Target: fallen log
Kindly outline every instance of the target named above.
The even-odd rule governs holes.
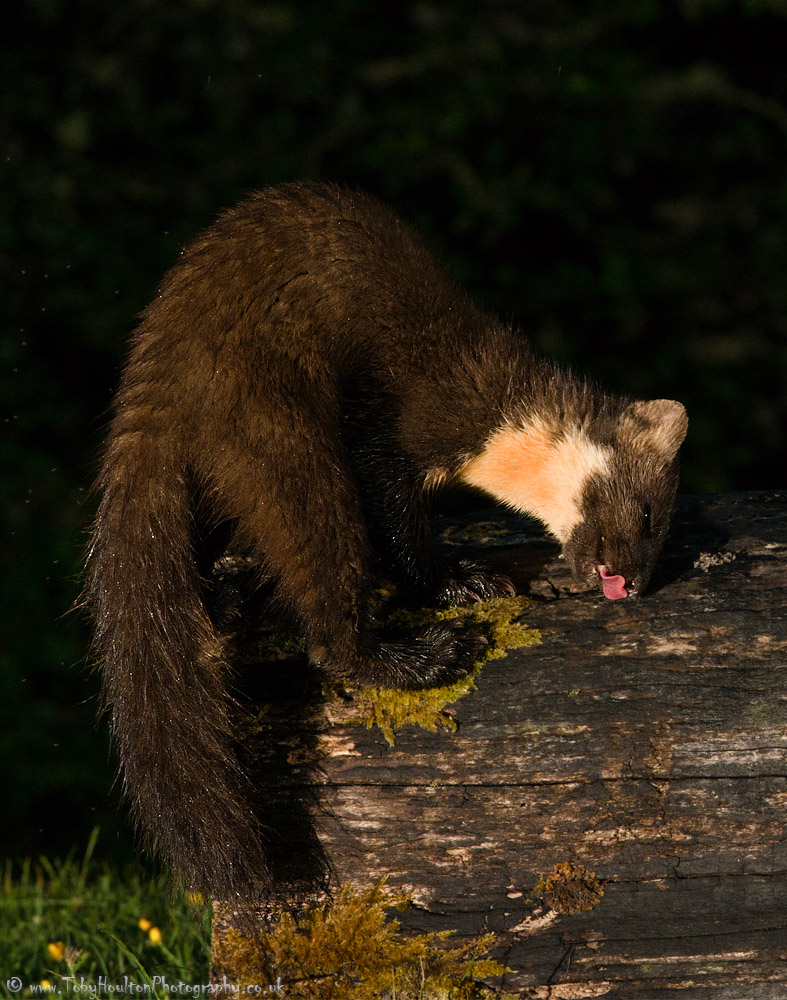
[[[495,937],[494,955],[511,971],[489,983],[524,997],[670,998],[678,988],[690,997],[763,998],[787,996],[787,559],[787,492],[680,498],[667,548],[647,596],[611,603],[598,591],[579,592],[552,544],[533,525],[496,511],[443,521],[437,526],[445,544],[508,572],[531,601],[520,621],[540,639],[484,664],[473,690],[443,710],[444,727],[403,724],[392,733],[359,724],[359,693],[326,694],[308,668],[260,666],[259,636],[247,631],[236,638],[238,666],[266,710],[245,733],[280,894],[269,903],[262,923],[280,908],[324,900],[338,885],[368,886],[382,878],[413,901],[397,918],[408,934],[450,929],[459,941],[491,930]],[[226,942],[240,915],[225,905],[216,911],[213,978],[234,974]]]

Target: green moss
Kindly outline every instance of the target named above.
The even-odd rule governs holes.
[[[400,932],[399,922],[386,914],[392,907],[406,908],[407,899],[389,894],[381,883],[360,892],[345,885],[330,905],[314,908],[297,918],[285,912],[259,939],[251,940],[235,928],[228,929],[219,945],[220,956],[214,951],[214,963],[219,972],[232,969],[232,977],[241,987],[280,980],[285,996],[318,1000],[376,1000],[385,995],[403,1000],[468,1000],[499,995],[478,980],[501,975],[507,970],[497,962],[484,957],[495,940],[489,933],[452,948],[443,944],[451,932],[406,936]]]
[[[261,660],[270,661],[280,661],[294,659],[305,653],[306,649],[306,644],[301,634],[293,628],[280,625],[269,625],[265,624],[257,629],[255,636],[255,651]]]
[[[476,688],[475,680],[484,661],[506,655],[507,650],[540,641],[538,630],[526,628],[516,620],[529,606],[529,599],[521,597],[495,599],[461,608],[419,610],[414,612],[395,611],[385,624],[412,628],[448,619],[462,619],[471,627],[482,631],[489,643],[470,674],[449,686],[413,691],[379,688],[365,688],[357,693],[358,719],[369,727],[377,724],[389,744],[393,745],[395,730],[405,724],[414,724],[430,731],[442,729],[454,731],[457,725],[445,708]]]
[[[456,727],[455,721],[446,710],[446,706],[456,701],[475,688],[474,678],[478,668],[473,673],[449,686],[415,691],[404,691],[396,689],[366,688],[358,693],[356,702],[360,719],[367,727],[378,726],[389,744],[394,746],[396,729],[406,724],[413,724],[433,732],[441,729],[455,731]]]

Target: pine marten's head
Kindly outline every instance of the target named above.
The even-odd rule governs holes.
[[[687,431],[688,419],[683,405],[670,399],[632,402],[613,415],[585,416],[581,421],[556,423],[540,419],[527,419],[519,424],[507,424],[490,437],[481,453],[463,467],[462,478],[521,511],[538,517],[563,544],[563,552],[576,578],[586,580],[598,578],[607,597],[614,600],[644,591],[666,536],[678,481],[678,451]]]
[[[577,499],[581,517],[563,541],[563,551],[576,577],[586,580],[598,575],[607,597],[614,600],[641,592],[646,588],[667,533],[678,482],[678,452],[687,431],[688,419],[682,404],[669,400],[654,400],[629,404],[619,418],[604,468],[588,476]]]

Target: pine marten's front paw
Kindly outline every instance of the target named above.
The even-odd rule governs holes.
[[[450,566],[449,570],[437,590],[435,597],[438,606],[443,607],[460,606],[500,597],[513,597],[516,593],[515,586],[507,576],[490,571],[482,564],[467,560],[460,560]]]
[[[434,624],[412,638],[381,642],[378,657],[373,667],[373,677],[366,682],[378,686],[411,689],[447,686],[466,676],[481,659],[488,645],[486,637],[478,631],[467,627],[460,621],[452,619]]]

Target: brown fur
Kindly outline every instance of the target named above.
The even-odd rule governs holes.
[[[194,542],[221,522],[231,525],[235,545],[247,548],[302,624],[312,662],[355,683],[413,687],[447,682],[467,671],[479,650],[479,638],[445,624],[412,636],[381,636],[370,627],[368,606],[375,553],[419,600],[457,603],[510,592],[509,582],[472,566],[448,564],[431,545],[424,504],[425,493],[437,483],[474,475],[502,427],[541,428],[533,477],[540,498],[582,513],[565,542],[567,555],[582,574],[618,558],[628,579],[647,580],[666,526],[677,479],[676,453],[686,425],[682,408],[656,412],[609,397],[532,355],[520,336],[479,312],[450,280],[414,233],[374,199],[329,186],[296,184],[260,192],[224,215],[186,250],[141,318],[119,391],[99,485],[101,498],[88,564],[87,594],[96,623],[95,646],[129,797],[144,833],[185,882],[221,898],[248,893],[267,878],[265,857],[247,786],[232,747],[224,650],[204,607]],[[527,495],[531,458],[525,448],[516,467],[516,435],[507,440],[505,464],[478,482],[507,501],[530,510],[532,498],[511,496],[510,469]],[[614,483],[585,461],[571,474],[565,443],[569,439],[613,456]],[[643,503],[659,526],[646,546],[641,540]],[[548,472],[555,448],[562,457],[555,477]]]

